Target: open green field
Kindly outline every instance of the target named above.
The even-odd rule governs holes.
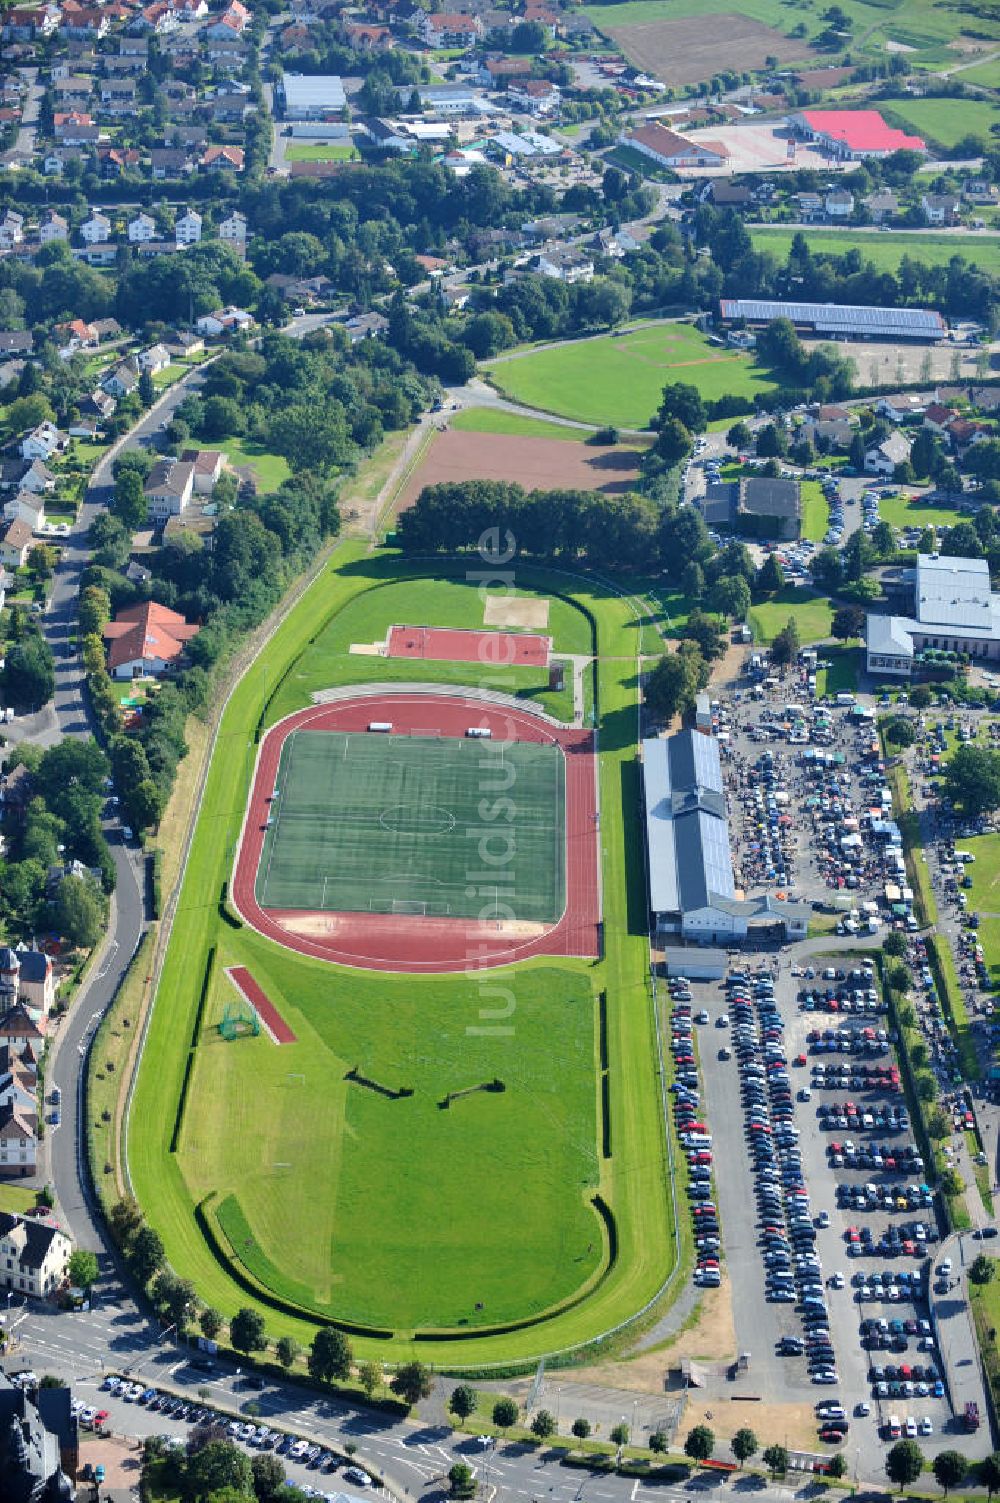
[[[823,647],[822,662],[829,665],[817,667],[816,690],[817,699],[840,692],[855,692],[858,685],[858,677],[861,666],[861,652],[859,647],[846,645],[835,646],[828,644]]]
[[[918,527],[953,527],[961,516],[958,508],[930,502],[921,497],[911,497],[904,492],[894,496],[880,499],[879,516],[895,528]]]
[[[963,70],[958,76],[960,81],[979,85],[986,88],[1000,90],[1000,57]]]
[[[707,401],[729,394],[752,398],[758,390],[773,389],[775,382],[746,355],[714,344],[698,330],[684,323],[647,324],[629,333],[575,341],[488,363],[485,370],[491,382],[513,400],[583,421],[634,429],[645,428],[657,411],[665,383],[676,381],[694,384]]]
[[[877,231],[824,230],[809,226],[804,231],[813,255],[826,253],[838,257],[856,249],[863,260],[873,263],[878,270],[895,272],[904,256],[929,265],[947,265],[956,254],[988,271],[1000,272],[1000,236],[965,236],[938,232],[912,233]],[[791,227],[766,226],[749,229],[756,250],[772,252],[784,261],[787,257],[796,230]]]
[[[804,539],[820,544],[826,534],[829,522],[829,506],[823,493],[821,482],[805,480],[801,484],[801,501],[802,507],[801,534]]]
[[[500,888],[482,884],[468,886],[469,841],[489,844],[496,810],[482,801],[484,752],[480,743],[459,737],[379,737],[302,729],[291,732],[282,749],[277,778],[280,796],[273,800],[256,880],[256,898],[263,908],[418,914],[461,917],[501,917]],[[492,764],[504,786],[516,786],[517,794],[508,828],[519,855],[516,890],[504,887],[504,905],[513,904],[521,922],[552,923],[565,907],[565,764],[562,752],[553,745],[517,742],[498,746]]]
[[[965,871],[974,881],[969,893],[969,907],[990,914],[1000,914],[1000,835],[990,834],[980,836],[964,838],[956,842],[959,848],[968,851],[976,857],[975,862],[967,865]]]
[[[235,467],[249,466],[256,472],[258,487],[262,493],[275,492],[290,475],[290,468],[284,456],[271,453],[255,442],[232,438],[228,438],[218,442],[218,447],[225,452],[231,465]]]
[[[449,428],[466,431],[509,434],[515,436],[538,437],[584,443],[591,436],[591,430],[564,425],[507,411],[501,408],[474,407],[461,409],[448,418]]]
[[[988,142],[992,140],[991,127],[1000,123],[1000,107],[990,101],[980,99],[921,98],[885,100],[881,106],[886,118],[921,135],[929,142],[950,149],[968,134],[976,135]]]
[[[666,1150],[651,1000],[635,750],[636,662],[643,626],[628,602],[582,578],[519,572],[518,587],[551,600],[549,628],[561,650],[599,650],[598,691],[606,950],[601,961],[546,960],[470,976],[409,977],[349,970],[293,954],[221,914],[219,901],[244,813],[258,729],[308,702],[311,687],[344,669],[343,641],[374,640],[388,619],[481,626],[483,602],[463,574],[429,580],[391,554],[369,555],[363,543],[344,543],[275,632],[226,705],[183,882],[130,1117],[127,1155],[136,1192],[174,1267],[228,1317],[250,1297],[264,1313],[269,1335],[309,1341],[318,1318],[353,1320],[356,1353],[398,1360],[408,1354],[451,1368],[492,1360],[530,1364],[541,1354],[598,1337],[655,1297],[682,1254],[667,1195]],[[216,1029],[230,991],[222,967],[245,963],[292,1026],[299,1042],[278,1048],[262,1037],[223,1043]],[[477,1092],[438,1109],[445,1094],[498,1080],[506,1089]],[[353,658],[352,672],[371,677],[376,661]],[[425,680],[444,665],[419,663]],[[606,1109],[598,1086],[606,1062]]]
[[[285,157],[288,162],[307,161],[352,161],[357,159],[359,154],[352,145],[337,144],[332,142],[316,142],[292,144],[286,147]]]
[[[815,594],[810,588],[786,585],[769,600],[753,607],[749,617],[755,641],[769,643],[786,625],[789,617],[794,617],[798,630],[800,642],[803,646],[830,637],[833,613],[829,598]]]

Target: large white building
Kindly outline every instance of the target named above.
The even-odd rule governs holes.
[[[920,554],[914,569],[902,571],[901,583],[912,604],[912,615],[868,614],[866,628],[866,656],[868,672],[876,676],[892,675],[909,677],[917,654],[929,648],[994,660],[1000,659],[1000,595],[991,591],[987,560]]]
[[[642,744],[650,912],[658,936],[675,935],[702,945],[730,945],[745,940],[751,925],[776,927],[787,937],[804,937],[808,923],[808,907],[765,896],[748,899],[736,891],[719,747],[714,737],[688,729],[668,738],[648,738]]]
[[[283,100],[284,118],[288,120],[319,120],[332,115],[339,115],[346,103],[346,97],[340,77],[333,75],[301,75],[284,72],[280,87]]]

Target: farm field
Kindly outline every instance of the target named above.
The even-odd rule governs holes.
[[[364,1328],[353,1339],[357,1354],[449,1364],[500,1360],[534,1364],[540,1353],[588,1339],[631,1314],[656,1294],[680,1256],[667,1201],[662,1106],[655,1070],[634,750],[636,659],[643,625],[629,605],[588,582],[534,571],[518,576],[518,589],[550,600],[549,627],[558,652],[598,647],[606,949],[599,963],[538,961],[476,978],[374,975],[296,956],[220,913],[219,898],[242,822],[255,755],[255,730],[308,703],[312,686],[374,677],[377,660],[346,654],[342,644],[378,640],[388,622],[432,617],[435,625],[482,626],[483,600],[465,577],[422,578],[393,554],[368,555],[366,543],[345,543],[273,635],[226,705],[190,854],[131,1114],[127,1153],[137,1194],[174,1267],[228,1317],[254,1289],[270,1334],[309,1342],[317,1318],[353,1316]],[[217,1027],[231,994],[222,968],[246,964],[298,1039],[276,1048],[264,1036],[222,1042]],[[607,1000],[608,1116],[598,1107],[598,996]],[[445,1094],[496,1080],[506,1087],[437,1106]],[[346,1075],[352,1070],[392,1092],[408,1086],[415,1094],[397,1099]],[[440,664],[424,661],[421,675],[448,684]],[[511,1015],[516,1025],[499,1038],[488,1022]],[[384,667],[399,678],[408,663],[387,659]],[[243,1263],[242,1287],[230,1270]]]
[[[829,598],[815,594],[810,588],[786,585],[769,600],[752,608],[749,617],[755,640],[769,643],[785,626],[790,616],[795,618],[801,644],[805,645],[829,638],[833,613]]]
[[[695,384],[707,401],[729,394],[751,398],[760,390],[774,389],[770,375],[747,356],[710,342],[705,335],[685,323],[646,324],[632,332],[571,342],[496,361],[484,367],[489,380],[512,400],[595,424],[610,423],[622,428],[643,429],[657,412],[664,384],[674,380]]]
[[[424,487],[435,483],[479,479],[516,482],[528,489],[550,490],[564,488],[602,491],[608,494],[622,494],[632,489],[639,475],[638,451],[627,447],[568,444],[564,440],[496,432],[447,431],[436,433],[399,495],[397,511],[412,505]]]
[[[784,62],[801,61],[811,56],[807,41],[789,38],[784,32],[744,14],[735,14],[731,4],[716,15],[716,24],[707,28],[696,15],[622,21],[616,17],[602,22],[600,28],[615,40],[632,64],[655,75],[670,87],[695,83],[729,67],[760,70],[769,56]],[[620,9],[634,9],[627,5]]]
[[[896,99],[885,101],[883,107],[886,118],[909,127],[928,140],[950,150],[965,136],[971,134],[979,136],[987,141],[991,141],[991,127],[1000,123],[1000,107],[990,101],[976,99],[923,98],[919,99]]]
[[[1000,271],[1000,236],[947,234],[943,233],[900,233],[877,231],[824,230],[809,226],[804,231],[813,254],[843,255],[856,249],[864,261],[870,261],[880,270],[895,271],[904,256],[931,265],[947,265],[954,256],[960,255],[986,270]],[[751,227],[750,232],[756,250],[771,252],[785,261],[797,230],[791,227]]]

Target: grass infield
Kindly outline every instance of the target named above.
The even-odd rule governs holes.
[[[525,742],[499,743],[454,737],[409,737],[299,730],[286,738],[279,763],[278,789],[261,854],[255,892],[262,907],[462,917],[498,917],[513,910],[520,921],[546,924],[558,918],[565,904],[565,764],[558,747]],[[508,838],[516,855],[515,882],[491,889],[472,873],[482,865],[474,852]],[[503,786],[515,810],[503,833],[496,829],[497,800],[483,791]]]

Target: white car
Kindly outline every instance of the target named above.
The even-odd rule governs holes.
[[[923,1436],[929,1436],[933,1434],[933,1425],[929,1416],[923,1416],[919,1423],[919,1433]]]
[[[918,1434],[918,1428],[916,1419],[912,1416],[907,1416],[905,1423],[905,1433],[908,1438],[916,1438]]]

